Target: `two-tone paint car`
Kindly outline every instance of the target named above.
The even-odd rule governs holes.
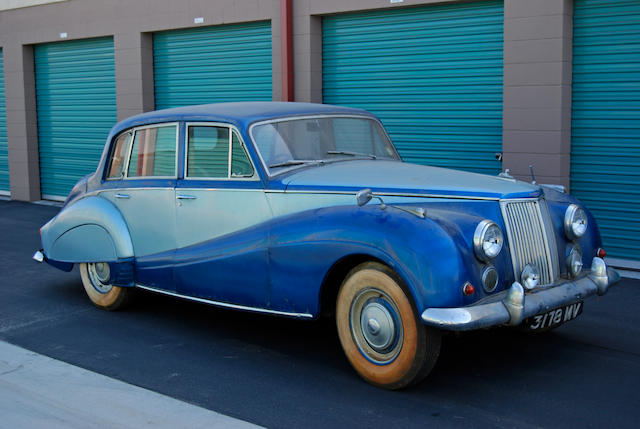
[[[439,357],[442,333],[511,325],[546,331],[581,314],[585,297],[603,294],[620,276],[605,265],[599,232],[591,214],[579,201],[555,189],[515,180],[508,175],[492,176],[403,163],[378,118],[360,109],[315,104],[267,102],[217,104],[176,108],[138,115],[117,124],[109,135],[96,172],[77,182],[59,214],[41,228],[42,249],[33,257],[67,271],[78,263],[84,287],[93,304],[111,310],[122,307],[137,288],[230,308],[307,319],[332,313],[347,358],[365,381],[393,390],[424,379]]]

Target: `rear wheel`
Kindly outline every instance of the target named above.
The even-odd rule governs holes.
[[[369,262],[360,265],[351,271],[343,283],[338,293],[336,309],[336,322],[341,343],[347,357],[353,367],[366,381],[377,386],[389,389],[398,389],[418,382],[425,378],[436,363],[440,349],[440,332],[420,323],[417,312],[399,277],[389,268],[379,263]]]
[[[110,283],[110,269],[108,263],[101,262],[99,263],[80,263],[80,272],[84,288],[91,301],[98,307],[108,310],[117,310],[127,305],[132,296],[132,292],[131,288],[121,287],[115,286]]]

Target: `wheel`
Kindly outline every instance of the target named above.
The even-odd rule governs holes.
[[[98,307],[108,310],[116,310],[124,307],[130,300],[132,296],[132,292],[131,288],[115,286],[109,283],[110,277],[110,269],[108,263],[80,263],[80,271],[83,285],[86,292],[91,301]]]
[[[339,337],[346,356],[353,367],[368,383],[387,389],[398,389],[422,381],[433,368],[439,356],[441,341],[440,331],[426,326],[419,322],[417,311],[400,278],[387,266],[372,261],[355,267],[345,279],[338,293],[336,308],[336,320]]]

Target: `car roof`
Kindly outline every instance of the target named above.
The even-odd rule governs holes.
[[[374,116],[372,114],[360,109],[316,103],[284,102],[231,102],[188,106],[159,110],[136,115],[120,122],[113,128],[111,134],[113,135],[131,127],[162,122],[179,121],[212,121],[232,123],[239,127],[247,126],[252,123],[258,121],[274,119],[291,116],[300,116],[333,114]]]

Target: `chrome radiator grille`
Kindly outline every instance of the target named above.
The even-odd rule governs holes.
[[[543,199],[537,200],[529,199],[525,200],[506,200],[501,202],[501,206],[507,234],[516,281],[520,281],[522,271],[527,264],[535,265],[540,271],[540,285],[547,285],[553,283],[559,268],[554,236],[549,213],[546,203]]]

